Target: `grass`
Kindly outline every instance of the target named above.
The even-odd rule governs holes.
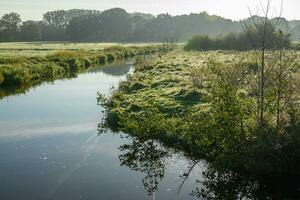
[[[51,81],[62,78],[73,77],[89,68],[120,60],[127,59],[139,55],[145,55],[161,51],[162,51],[166,48],[161,45],[147,44],[140,44],[136,46],[129,44],[111,46],[114,44],[87,44],[73,44],[39,43],[2,43],[0,49],[5,53],[0,54],[0,98],[8,95],[25,91],[31,87],[46,81]]]
[[[205,89],[199,89],[195,87],[196,84],[193,80],[193,75],[195,71],[199,70],[199,66],[203,66],[209,59],[213,58],[223,62],[232,62],[238,53],[216,52],[208,52],[204,53],[198,52],[192,52],[174,51],[158,59],[151,59],[144,61],[143,66],[136,65],[136,70],[134,75],[120,85],[120,94],[123,98],[118,102],[122,105],[117,108],[125,112],[130,112],[132,107],[138,107],[143,108],[149,105],[156,105],[162,113],[172,116],[179,115],[191,111],[191,110],[196,111],[206,103],[206,100],[209,94]],[[139,111],[133,110],[135,112]]]
[[[284,134],[274,131],[274,106],[271,102],[265,116],[271,125],[262,130],[257,130],[256,117],[256,102],[251,91],[252,89],[248,83],[241,83],[241,77],[244,69],[256,68],[253,58],[253,52],[247,52],[227,51],[187,52],[177,49],[166,54],[136,61],[134,74],[129,76],[127,80],[121,83],[118,89],[112,93],[111,98],[106,98],[100,95],[98,101],[103,106],[107,108],[107,125],[114,130],[121,130],[143,139],[159,139],[168,145],[182,149],[194,156],[204,158],[221,165],[252,173],[272,174],[288,172],[298,174],[300,157],[299,140],[299,120],[300,109],[296,102],[293,112],[298,116],[290,127],[286,125],[283,129]],[[289,51],[288,57],[293,55],[296,74],[293,75],[294,99],[300,98],[300,92],[299,51],[296,55]],[[282,143],[287,144],[279,150],[277,145]],[[269,96],[268,103],[273,101],[273,97]],[[288,118],[288,113],[284,113],[284,117]],[[264,162],[259,158],[265,157]],[[293,163],[286,159],[294,160]]]
[[[82,50],[95,51],[102,50],[109,47],[114,46],[130,47],[134,46],[137,47],[137,46],[141,47],[144,46],[159,45],[159,43],[103,43],[80,43],[60,42],[12,42],[8,43],[0,43],[0,57],[5,56],[9,57],[16,56],[32,56],[30,57],[39,56],[44,56],[48,54],[54,53],[58,51],[73,51]]]

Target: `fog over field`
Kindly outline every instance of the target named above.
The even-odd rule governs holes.
[[[260,0],[183,0],[146,0],[142,1],[138,0],[67,0],[26,0],[28,1],[20,0],[12,0],[8,1],[0,0],[0,16],[8,12],[17,12],[21,14],[22,19],[26,20],[30,19],[37,20],[41,19],[42,14],[50,10],[65,9],[71,9],[75,8],[80,9],[92,9],[103,10],[116,7],[120,7],[125,9],[129,12],[139,12],[155,14],[166,13],[173,15],[188,14],[192,12],[197,13],[204,11],[206,11],[211,14],[215,14],[227,18],[236,20],[243,19],[249,16],[248,7],[252,8],[254,11]],[[283,2],[284,6],[284,17],[290,20],[293,19],[300,19],[300,12],[297,11],[300,6],[300,0],[286,0]],[[280,5],[281,0],[274,0],[270,3],[278,8]]]

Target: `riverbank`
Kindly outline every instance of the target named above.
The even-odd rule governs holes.
[[[57,49],[46,54],[31,56],[26,54],[16,55],[11,54],[0,56],[0,98],[15,93],[25,92],[30,87],[37,85],[43,82],[56,80],[57,79],[73,77],[89,68],[130,58],[139,55],[146,55],[158,52],[164,51],[164,47],[160,45],[149,45],[147,46],[112,46],[97,50],[86,49],[69,49],[61,51]],[[35,51],[42,52],[46,50],[38,49]]]
[[[99,103],[107,107],[107,115],[106,124],[100,126],[108,125],[111,129],[120,130],[145,139],[150,138],[158,139],[171,146],[183,149],[191,155],[200,158],[204,158],[220,168],[226,168],[257,175],[269,175],[273,176],[285,174],[299,175],[300,164],[299,108],[297,104],[293,104],[292,116],[288,113],[282,113],[291,123],[286,123],[282,130],[278,131],[274,122],[276,111],[272,110],[274,97],[270,89],[266,113],[268,122],[261,130],[256,121],[256,100],[253,92],[254,80],[249,80],[253,75],[248,71],[255,70],[255,65],[252,52],[232,52],[222,51],[200,52],[185,52],[181,50],[176,50],[166,55],[146,60],[138,60],[135,66],[135,73],[119,86],[109,99],[99,94]],[[290,78],[293,91],[293,98],[299,99],[299,76],[297,55],[294,59],[294,54],[289,53],[289,57],[293,62],[293,71]]]

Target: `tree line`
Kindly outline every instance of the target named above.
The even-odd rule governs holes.
[[[201,35],[195,36],[191,39],[188,42],[185,46],[185,50],[196,50],[200,51],[215,50],[235,50],[244,51],[257,49],[263,41],[261,37],[262,33],[266,36],[264,37],[268,39],[264,49],[278,49],[283,47],[289,49],[293,47],[291,39],[291,35],[275,27],[274,23],[267,19],[266,24],[260,23],[257,24],[257,27],[249,27],[245,28],[242,32],[238,33],[230,33],[224,36],[215,38],[207,35]],[[247,24],[244,25],[247,26]]]
[[[209,35],[214,37],[230,33],[237,33],[242,31],[242,25],[245,20],[239,21],[234,21],[203,12],[198,14],[194,14],[174,16],[167,14],[162,14],[155,16],[150,14],[136,13],[129,13],[120,8],[115,8],[103,11],[76,9],[51,11],[44,14],[42,21],[22,21],[20,15],[16,13],[12,13],[4,14],[0,20],[0,42],[21,41],[51,41],[100,42],[160,42],[185,41],[196,35]],[[300,21],[295,20],[291,21],[282,18],[280,23],[283,30],[291,32],[293,39],[300,39]]]

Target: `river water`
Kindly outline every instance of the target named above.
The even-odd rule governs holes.
[[[51,200],[79,200],[83,199],[92,200],[114,200],[118,199],[125,200],[160,199],[166,200],[185,199],[196,199],[191,194],[195,189],[196,180],[200,180],[204,163],[191,161],[181,153],[163,147],[155,141],[140,141],[121,133],[108,132],[100,135],[98,134],[97,127],[102,118],[102,109],[96,102],[97,92],[109,94],[112,86],[117,87],[118,83],[126,78],[126,74],[131,72],[132,63],[119,63],[98,68],[80,75],[76,78],[56,81],[52,83],[47,83],[31,89],[25,94],[7,97],[0,101],[0,199],[7,200]]]

